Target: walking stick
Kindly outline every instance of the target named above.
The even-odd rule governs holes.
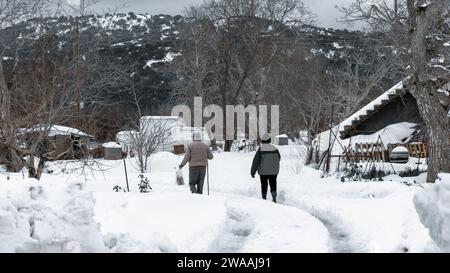
[[[209,163],[207,163],[207,191],[208,197],[210,193],[209,186]]]

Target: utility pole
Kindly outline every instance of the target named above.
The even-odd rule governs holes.
[[[76,29],[75,30],[75,40],[74,51],[75,81],[75,89],[76,113],[75,128],[80,129],[81,129],[81,79],[80,56],[80,16],[77,16],[75,20]]]

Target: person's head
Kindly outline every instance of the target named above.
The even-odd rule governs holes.
[[[267,133],[266,133],[262,135],[261,138],[261,142],[264,143],[270,143],[271,141],[271,136]]]
[[[198,132],[194,132],[193,136],[193,140],[196,141],[201,141],[202,139],[201,134]]]

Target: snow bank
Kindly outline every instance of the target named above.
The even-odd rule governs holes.
[[[95,202],[91,193],[82,190],[82,185],[78,183],[62,185],[45,185],[30,179],[22,182],[14,181],[0,184],[0,252],[105,252],[102,236],[97,225],[93,220]]]
[[[422,188],[413,186],[407,186],[395,180],[391,181],[387,179],[383,182],[350,182],[342,183],[334,177],[320,178],[320,172],[309,167],[301,169],[301,174],[295,179],[290,179],[292,175],[282,174],[279,178],[279,195],[285,197],[279,200],[285,204],[295,206],[306,211],[324,222],[330,233],[332,251],[339,252],[420,252],[435,251],[435,247],[425,228],[420,221],[413,204],[413,197]],[[401,179],[397,175],[394,179]]]
[[[442,173],[434,185],[427,189],[417,194],[414,198],[415,207],[424,226],[428,228],[430,236],[441,249],[443,251],[450,252],[450,173]]]

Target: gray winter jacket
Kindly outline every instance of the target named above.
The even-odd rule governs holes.
[[[281,157],[279,151],[275,145],[268,143],[263,143],[257,151],[254,157],[251,169],[251,175],[254,176],[257,170],[259,175],[278,175]]]

